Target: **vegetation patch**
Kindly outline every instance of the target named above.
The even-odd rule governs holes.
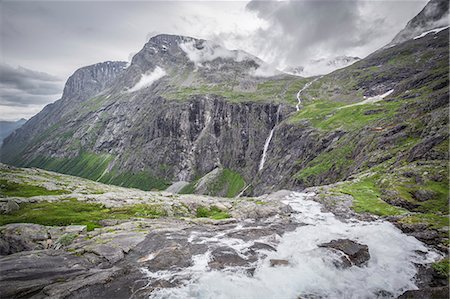
[[[217,196],[220,195],[230,198],[237,196],[241,190],[245,187],[246,184],[244,180],[238,172],[233,171],[229,169],[223,169],[220,174],[208,187],[208,194]]]
[[[90,153],[82,151],[79,155],[73,158],[64,158],[38,157],[23,166],[31,166],[45,169],[61,173],[68,174],[102,182],[103,183],[145,190],[164,190],[171,184],[166,180],[153,176],[150,171],[128,172],[127,171],[121,172],[114,169],[107,173],[107,168],[114,156],[107,154],[100,154]]]
[[[276,79],[273,79],[258,83],[255,90],[244,91],[236,90],[231,84],[201,85],[186,87],[173,87],[163,95],[168,99],[177,100],[185,100],[196,95],[204,95],[213,94],[221,96],[232,102],[245,102],[249,101],[256,102],[286,102],[293,105],[297,102],[295,95],[298,90],[296,87],[303,84],[299,84],[300,81],[295,77],[288,76]],[[294,82],[296,86],[291,87]]]
[[[322,175],[333,169],[337,170],[342,169],[351,165],[353,161],[351,157],[354,148],[354,144],[341,144],[341,146],[338,146],[328,152],[323,152],[307,164],[307,166],[298,172],[295,176],[296,179],[302,180],[307,182],[320,175]],[[338,171],[336,172],[342,173],[342,171]]]
[[[218,220],[230,218],[230,216],[227,211],[223,211],[217,207],[216,206],[212,206],[209,208],[202,206],[201,206],[197,208],[196,213],[196,217],[201,218],[210,218],[216,220]]]
[[[436,271],[438,275],[444,278],[449,278],[449,262],[450,262],[448,258],[447,258],[432,264],[432,268]]]
[[[101,225],[97,224],[99,220],[108,219],[128,219],[136,217],[151,218],[166,216],[167,214],[161,206],[156,204],[150,205],[142,204],[132,205],[116,208],[107,208],[101,204],[95,203],[90,203],[79,201],[75,199],[67,199],[62,201],[54,202],[24,203],[20,205],[20,209],[10,214],[0,217],[0,225],[4,225],[10,223],[32,223],[50,226],[87,225],[88,232]]]
[[[102,175],[108,166],[113,157],[108,154],[100,154],[90,153],[82,151],[78,156],[71,158],[38,157],[23,166],[31,167],[31,166],[45,169],[61,173],[77,176],[94,180],[98,180]]]
[[[393,116],[400,106],[400,102],[396,101],[382,101],[375,103],[365,104],[352,106],[339,102],[323,100],[317,100],[305,106],[298,112],[289,119],[289,122],[294,123],[304,120],[309,120],[314,127],[325,131],[329,131],[337,129],[353,130],[361,128],[371,123],[381,119],[388,119]]]
[[[98,181],[108,184],[140,189],[143,190],[164,190],[170,186],[170,182],[164,179],[152,175],[150,171],[130,172],[118,172],[113,170],[113,171],[104,174]]]
[[[405,214],[407,211],[403,209],[390,205],[379,198],[381,194],[379,186],[378,186],[374,177],[368,177],[361,180],[357,182],[347,183],[339,187],[336,191],[346,194],[352,195],[354,199],[352,208],[356,212],[361,213],[365,212],[381,216],[385,216],[400,215]]]
[[[17,183],[9,181],[4,179],[0,179],[0,197],[31,197],[35,196],[58,195],[67,194],[71,192],[64,190],[49,190],[43,187],[26,184]]]

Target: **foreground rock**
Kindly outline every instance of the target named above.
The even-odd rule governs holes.
[[[370,258],[369,249],[367,245],[360,244],[354,241],[346,239],[337,239],[330,242],[319,245],[321,247],[332,249],[343,254],[341,257],[341,263],[337,266],[347,268],[352,266],[356,266],[360,267],[366,265]]]

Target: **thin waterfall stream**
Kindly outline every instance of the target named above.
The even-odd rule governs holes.
[[[258,171],[260,171],[263,169],[265,161],[266,161],[267,152],[272,138],[274,133],[275,128],[278,123],[279,119],[279,116],[281,105],[279,105],[277,110],[276,117],[276,121],[274,126],[271,130],[268,137],[267,138],[264,145],[263,152],[260,162]]]

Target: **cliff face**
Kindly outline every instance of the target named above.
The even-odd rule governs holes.
[[[430,0],[420,13],[408,22],[404,29],[397,34],[389,45],[395,45],[416,37],[423,33],[433,29],[442,27],[449,26],[449,2],[446,0]]]

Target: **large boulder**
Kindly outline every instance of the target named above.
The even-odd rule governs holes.
[[[360,244],[354,241],[347,239],[336,239],[338,240],[333,240],[327,243],[320,244],[319,247],[327,248],[338,252],[342,254],[341,259],[342,262],[338,266],[346,268],[353,266],[357,266],[361,267],[367,264],[370,258],[369,249],[367,245]]]

